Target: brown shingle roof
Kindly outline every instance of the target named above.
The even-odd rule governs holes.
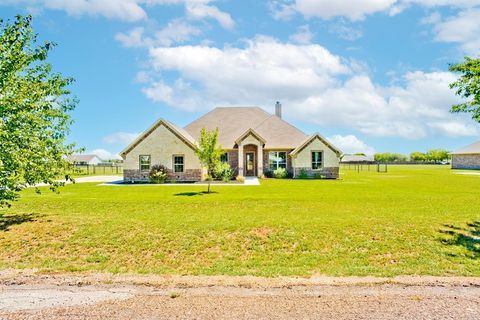
[[[454,152],[451,153],[454,154],[480,154],[480,141],[478,141],[476,142],[458,150]]]
[[[270,114],[258,107],[218,107],[186,126],[185,129],[191,136],[198,140],[202,128],[204,127],[208,130],[212,130],[219,129],[219,144],[224,148],[229,149],[234,148],[235,142],[239,137],[250,129],[252,129],[260,135],[266,141],[265,146],[266,149],[272,149],[277,148],[281,149],[294,148],[303,142],[308,136],[304,133],[290,124],[274,115]]]

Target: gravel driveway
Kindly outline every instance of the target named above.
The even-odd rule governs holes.
[[[75,275],[63,274],[49,275],[17,273],[10,271],[0,272],[0,319],[294,319],[480,319],[480,278],[468,278],[400,277],[391,279],[373,278],[276,278],[234,277],[175,277],[120,275]]]

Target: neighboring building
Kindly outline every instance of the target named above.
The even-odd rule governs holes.
[[[361,155],[344,155],[341,160],[341,163],[372,163],[375,161],[374,160],[373,156]]]
[[[180,181],[197,181],[202,179],[203,170],[195,153],[196,142],[199,138],[201,129],[214,130],[218,127],[219,133],[219,143],[226,151],[221,160],[228,162],[238,176],[262,176],[266,170],[273,171],[278,168],[284,168],[296,177],[303,168],[311,176],[322,176],[328,178],[339,178],[339,164],[341,152],[318,133],[307,135],[287,122],[281,119],[281,105],[277,102],[275,115],[270,114],[258,107],[222,107],[216,108],[183,128],[178,127],[161,118],[120,153],[124,161],[124,179],[128,181],[141,181],[148,180],[149,171],[152,165],[159,164],[166,166],[169,171],[169,179]]]
[[[97,155],[93,154],[75,154],[77,155],[73,155],[68,158],[69,160],[70,161],[77,165],[97,165],[101,163],[102,161]]]
[[[474,143],[452,153],[452,169],[480,169],[480,140],[479,142]]]

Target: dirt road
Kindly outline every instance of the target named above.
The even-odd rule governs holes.
[[[217,277],[110,275],[106,274],[75,275],[69,274],[44,275],[31,271],[0,270],[0,319],[480,319],[480,278],[401,277],[395,278],[335,278],[329,277],[293,278]]]

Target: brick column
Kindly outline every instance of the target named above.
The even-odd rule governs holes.
[[[238,147],[238,175],[240,176],[244,176],[244,151],[243,144],[239,144]]]

